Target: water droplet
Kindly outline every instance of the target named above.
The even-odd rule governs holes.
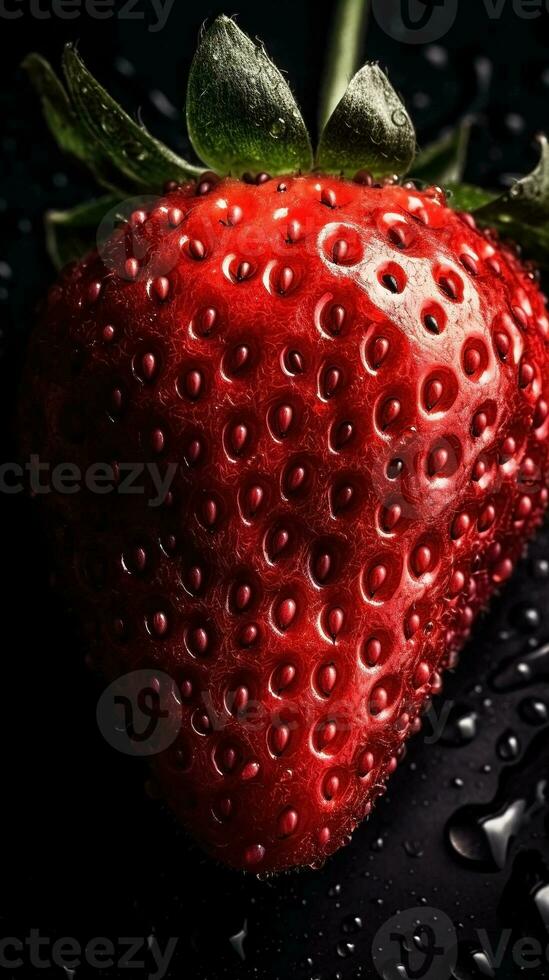
[[[362,929],[363,923],[362,918],[357,915],[349,915],[342,921],[342,931],[346,934],[356,934]]]
[[[409,857],[418,858],[422,857],[424,852],[423,847],[419,841],[415,840],[406,840],[403,844],[404,849],[406,853]]]
[[[547,703],[538,698],[532,697],[524,699],[520,704],[518,709],[520,715],[529,725],[540,726],[546,724],[549,719],[549,708]]]
[[[526,634],[534,632],[540,627],[542,617],[540,609],[528,603],[521,603],[513,607],[509,616],[510,623],[517,629]]]
[[[241,930],[229,938],[229,942],[241,960],[245,961],[246,957],[244,949],[244,942],[248,935],[248,924],[246,919]]]
[[[353,955],[355,951],[355,944],[349,941],[340,941],[336,947],[338,956],[342,958],[347,958]]]
[[[269,132],[272,138],[276,139],[280,139],[284,135],[286,131],[286,122],[282,117],[278,117],[272,121],[269,127]]]
[[[403,109],[398,108],[393,111],[391,118],[394,125],[400,128],[406,125],[408,121],[407,115]]]
[[[475,738],[478,732],[478,714],[466,707],[457,705],[450,712],[441,737],[441,744],[455,747],[459,747],[467,744]]]
[[[534,560],[532,570],[534,578],[541,581],[546,580],[549,576],[549,560],[541,558]]]
[[[478,819],[475,807],[466,807],[456,813],[450,821],[448,832],[449,842],[455,854],[482,869],[504,869],[512,838],[516,836],[523,822],[527,803],[522,799],[511,802],[498,813]]]
[[[495,671],[490,680],[491,685],[495,690],[509,692],[525,687],[538,680],[547,679],[549,675],[549,644],[545,644],[525,654],[517,659],[513,658],[507,660]]]
[[[509,729],[501,735],[497,742],[496,749],[498,755],[503,761],[507,762],[516,760],[520,756],[521,745],[518,737],[513,731]]]
[[[547,805],[547,774],[549,770],[549,744],[546,731],[541,731],[533,738],[523,758],[514,765],[503,769],[497,793],[491,803],[466,805],[455,812],[447,825],[447,835],[453,853],[478,870],[493,871],[504,868],[514,839],[518,836],[524,824]]]

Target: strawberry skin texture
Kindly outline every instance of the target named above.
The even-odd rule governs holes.
[[[383,187],[315,175],[249,184],[231,179],[172,189],[148,210],[137,211],[100,251],[66,270],[52,290],[31,346],[22,407],[23,445],[46,461],[73,461],[84,471],[94,462],[178,465],[164,504],[151,507],[152,483],[145,494],[53,494],[43,498],[63,580],[82,618],[93,660],[108,678],[151,665],[177,680],[183,723],[176,743],[151,761],[161,792],[184,825],[213,856],[234,867],[260,873],[319,863],[347,840],[385,786],[430,696],[440,690],[442,668],[453,665],[478,612],[510,574],[547,505],[549,319],[534,273],[491,234],[478,231],[471,216],[454,213],[439,190],[387,184]]]

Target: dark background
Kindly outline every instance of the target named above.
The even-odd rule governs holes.
[[[549,532],[541,535],[514,580],[477,632],[436,706],[437,714],[454,704],[444,741],[430,746],[418,735],[374,815],[324,868],[261,881],[219,869],[197,852],[158,802],[147,797],[143,764],[118,755],[103,741],[94,721],[99,685],[87,676],[78,642],[61,600],[48,590],[48,566],[26,501],[13,496],[2,499],[0,646],[2,834],[0,881],[0,934],[25,938],[33,927],[52,940],[71,935],[83,944],[97,936],[178,938],[170,976],[195,980],[377,978],[371,959],[374,934],[397,910],[421,906],[443,910],[454,924],[460,942],[458,976],[549,977],[549,964],[522,972],[509,955],[494,973],[478,955],[480,929],[497,948],[506,927],[549,943],[549,857],[547,791],[538,784],[549,777],[548,656],[542,657],[537,678],[497,691],[491,678],[497,662],[538,648],[549,639]],[[288,72],[307,121],[314,128],[317,96],[333,4],[314,0],[240,1],[233,10],[221,4],[176,0],[164,30],[155,33],[149,0],[136,4],[146,20],[94,20],[83,11],[77,20],[38,19],[27,2],[8,1],[0,14],[2,137],[0,196],[1,419],[5,459],[15,458],[11,430],[17,380],[34,306],[53,274],[44,251],[41,216],[46,207],[68,207],[93,192],[87,178],[55,150],[18,62],[32,48],[58,61],[64,39],[79,39],[81,52],[100,80],[156,133],[187,154],[181,111],[186,75],[202,21],[220,12],[238,13],[241,27],[264,40],[276,62]],[[372,22],[367,54],[387,68],[414,116],[422,145],[467,113],[476,116],[467,179],[488,186],[508,183],[534,163],[533,135],[549,126],[549,14],[530,20],[519,16],[511,0],[486,5],[504,12],[491,20],[482,1],[460,2],[457,20],[447,35],[428,45],[400,43]],[[448,844],[447,828],[458,808],[482,803],[481,815],[503,814],[498,838],[509,837],[509,851],[495,867],[476,811],[460,817],[458,835],[463,847],[477,852],[478,861],[465,863]],[[519,740],[518,762],[505,762],[495,749],[501,734],[512,730]],[[13,976],[67,976],[61,969],[34,970],[29,966],[13,971]],[[509,827],[512,804],[522,798],[530,815]],[[24,12],[17,21],[4,18],[5,8]],[[124,969],[119,976],[145,975],[145,971]],[[75,978],[99,973],[81,966]],[[242,944],[232,939],[243,929],[248,935]],[[429,974],[427,980],[447,980],[441,972]],[[408,976],[402,972],[387,974],[385,980]]]

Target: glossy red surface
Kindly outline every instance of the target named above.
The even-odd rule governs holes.
[[[66,272],[52,291],[31,349],[22,411],[25,449],[51,462],[73,462],[85,473],[93,463],[142,466],[142,494],[82,492],[44,496],[45,516],[54,534],[62,579],[78,607],[95,662],[110,677],[144,665],[162,669],[177,681],[182,707],[182,730],[176,743],[152,762],[162,793],[185,825],[219,860],[257,873],[319,862],[344,842],[381,792],[431,693],[440,689],[440,672],[467,637],[477,612],[511,572],[547,503],[548,361],[549,319],[533,273],[509,250],[449,208],[442,193],[391,185],[379,188],[314,175],[249,185],[233,180],[212,183],[202,196],[192,187],[176,190],[135,216],[97,253]],[[159,506],[157,481],[168,474],[169,493]]]

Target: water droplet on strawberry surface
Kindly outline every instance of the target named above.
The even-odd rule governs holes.
[[[259,844],[252,844],[244,851],[244,860],[247,867],[254,867],[261,863],[265,856],[265,849],[263,845]]]

